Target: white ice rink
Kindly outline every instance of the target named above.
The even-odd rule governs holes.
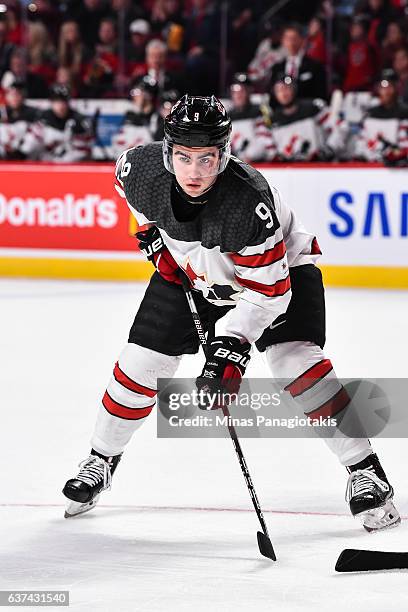
[[[265,514],[278,559],[275,564],[259,556],[256,539],[258,524],[230,440],[167,440],[155,438],[155,415],[135,435],[115,475],[113,486],[93,513],[64,521],[62,485],[77,472],[77,463],[87,455],[97,407],[144,290],[142,284],[19,281],[0,281],[0,340],[2,364],[0,450],[1,474],[0,499],[0,589],[69,589],[72,610],[107,612],[156,611],[344,611],[371,612],[402,611],[408,610],[408,572],[339,575],[333,569],[340,550],[349,547],[408,551],[408,520],[396,529],[370,536],[349,515],[344,501],[346,473],[321,440],[243,440],[242,444]],[[408,313],[408,291],[327,290],[328,336],[326,351],[340,376],[407,377]],[[374,443],[396,491],[396,502],[403,516],[408,517],[407,440],[381,440]],[[186,357],[177,375],[194,376],[201,370],[202,357]],[[251,361],[249,375],[260,376],[268,374],[259,355]]]

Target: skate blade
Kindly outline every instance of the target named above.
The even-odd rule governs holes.
[[[369,533],[396,527],[401,523],[401,518],[392,501],[390,500],[385,502],[385,504],[379,507],[356,515],[361,521],[365,530],[369,532]]]
[[[64,518],[71,518],[78,515],[85,513],[93,509],[97,503],[99,499],[100,495],[97,495],[94,499],[89,502],[85,503],[77,502],[69,500],[67,504],[65,509]]]

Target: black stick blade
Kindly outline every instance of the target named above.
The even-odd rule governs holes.
[[[351,549],[344,549],[341,553],[336,563],[335,570],[338,572],[351,572],[374,571],[394,569],[408,569],[408,552],[391,552]]]
[[[262,555],[276,562],[276,557],[270,538],[262,532],[258,531],[257,533],[257,537],[259,549]]]

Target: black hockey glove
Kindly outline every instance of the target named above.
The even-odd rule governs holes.
[[[237,394],[239,390],[242,378],[250,359],[250,355],[251,345],[247,342],[242,343],[238,338],[226,336],[217,336],[207,345],[206,358],[206,362],[200,377],[197,378],[196,383],[197,389],[207,395],[213,396],[217,393],[217,401],[204,401],[203,397],[200,406],[203,409],[210,409],[221,408],[224,403],[222,397],[222,393]]]
[[[139,242],[139,247],[148,260],[152,262],[156,269],[166,281],[181,284],[179,276],[179,267],[164,243],[159,230],[155,225],[145,230],[137,232],[135,235]]]

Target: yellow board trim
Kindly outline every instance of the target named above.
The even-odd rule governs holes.
[[[399,289],[408,289],[408,268],[397,267],[359,266],[341,266],[327,265],[325,266],[319,266],[322,270],[325,286],[332,286],[372,288]]]
[[[154,267],[148,262],[140,260],[79,259],[55,258],[5,257],[0,257],[0,277],[18,277],[68,279],[96,280],[140,281],[149,279]],[[389,288],[408,289],[408,268],[398,267],[354,266],[331,266],[321,266],[325,284],[329,286],[354,287]]]
[[[152,264],[148,262],[137,260],[81,259],[14,257],[0,257],[0,276],[7,277],[19,277],[63,279],[97,280],[140,281],[149,279],[154,269]]]

